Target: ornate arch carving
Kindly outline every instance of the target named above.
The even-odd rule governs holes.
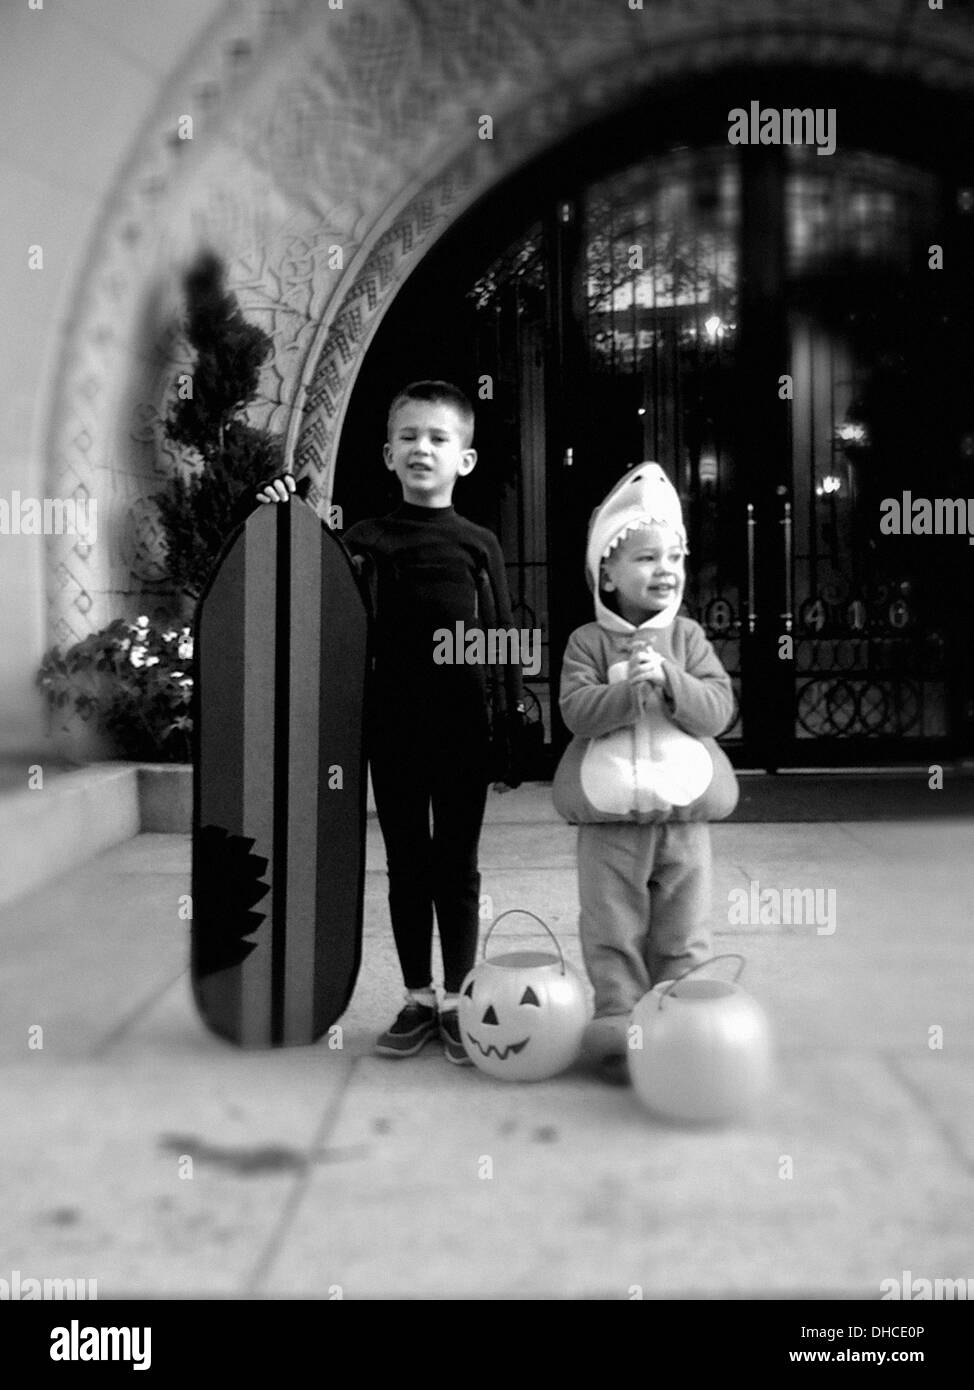
[[[337,12],[315,0],[233,0],[198,54],[168,89],[109,203],[90,250],[57,378],[50,435],[51,495],[98,494],[100,540],[88,554],[68,537],[52,538],[48,555],[52,637],[78,636],[159,589],[158,544],[148,499],[167,470],[179,466],[160,433],[167,389],[185,357],[178,337],[178,271],[193,248],[205,239],[222,252],[243,310],[273,336],[275,351],[263,374],[254,421],[286,432],[292,466],[314,476],[313,501],[329,502],[337,444],[348,399],[369,344],[400,286],[445,230],[482,195],[528,161],[586,124],[613,112],[666,74],[709,72],[728,64],[802,63],[911,74],[936,87],[974,88],[974,35],[959,19],[918,6],[904,18],[901,0],[852,0],[837,13],[830,0],[810,0],[799,8],[784,0],[653,0],[635,12],[620,0],[563,0],[556,6],[529,0],[360,0]],[[189,151],[172,140],[172,112],[196,110],[207,137]],[[493,117],[494,139],[479,140],[476,121],[483,112]],[[335,246],[342,251],[343,269],[333,268]]]

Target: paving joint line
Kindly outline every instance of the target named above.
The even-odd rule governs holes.
[[[883,855],[875,848],[871,847],[849,828],[849,824],[862,824],[862,822],[847,823],[845,822],[835,822],[839,829],[846,835],[860,848],[873,858],[878,858],[885,863],[886,861]]]
[[[89,1057],[94,1061],[104,1060],[113,1047],[120,1041],[126,1032],[144,1018],[148,1016],[169,990],[188,974],[188,967],[184,967],[173,977],[147,995],[89,1051]]]
[[[974,1177],[974,1164],[964,1151],[961,1141],[951,1126],[941,1119],[931,1105],[925,1092],[902,1070],[898,1054],[884,1049],[880,1055],[893,1077],[924,1113],[933,1128],[939,1135],[945,1146],[966,1174]]]
[[[307,1161],[303,1170],[296,1176],[292,1187],[285,1199],[279,1219],[267,1239],[239,1295],[243,1297],[262,1297],[259,1287],[269,1276],[280,1253],[295,1216],[310,1185],[316,1155],[327,1147],[327,1141],[337,1124],[342,1106],[362,1057],[352,1057],[345,1078],[328,1105],[306,1151]]]

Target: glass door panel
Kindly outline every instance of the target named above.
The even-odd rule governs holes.
[[[938,189],[932,174],[863,152],[840,152],[826,163],[793,150],[787,182],[789,334],[794,395],[791,418],[794,621],[794,758],[812,741],[833,742],[861,758],[873,743],[930,740],[946,737],[948,696],[944,630],[937,616],[937,556],[878,537],[879,502],[905,479],[936,478],[950,447],[935,415],[945,373],[940,295],[927,263],[929,243],[936,240]]]
[[[646,459],[660,462],[681,495],[691,551],[688,567],[687,608],[703,625],[739,689],[745,532],[735,445],[733,387],[738,309],[739,173],[733,150],[680,150],[623,171],[588,188],[581,202],[582,265],[580,298],[587,391],[572,467],[592,508],[627,469]],[[724,740],[742,737],[739,713]],[[736,511],[742,523],[735,532],[727,520]]]

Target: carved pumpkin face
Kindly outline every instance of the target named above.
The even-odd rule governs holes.
[[[482,961],[468,974],[461,987],[458,1018],[465,1050],[479,1069],[501,1079],[538,1080],[550,1077],[570,1066],[577,1055],[588,1014],[584,991],[579,975],[552,956],[542,952],[515,952]]]

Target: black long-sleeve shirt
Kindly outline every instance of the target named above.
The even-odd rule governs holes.
[[[495,534],[459,515],[453,507],[429,508],[403,503],[387,516],[358,522],[341,537],[352,554],[364,555],[374,568],[375,616],[373,647],[375,658],[374,691],[386,717],[397,723],[396,711],[408,705],[413,711],[432,699],[441,718],[445,710],[460,723],[485,709],[485,667],[464,661],[436,662],[437,633],[449,632],[454,638],[457,623],[462,623],[464,633],[490,625],[503,628],[513,627],[502,553]],[[508,690],[520,691],[520,671],[516,668],[508,673]],[[493,598],[494,613],[483,613],[485,578]],[[454,641],[453,656],[462,658],[465,649]]]

